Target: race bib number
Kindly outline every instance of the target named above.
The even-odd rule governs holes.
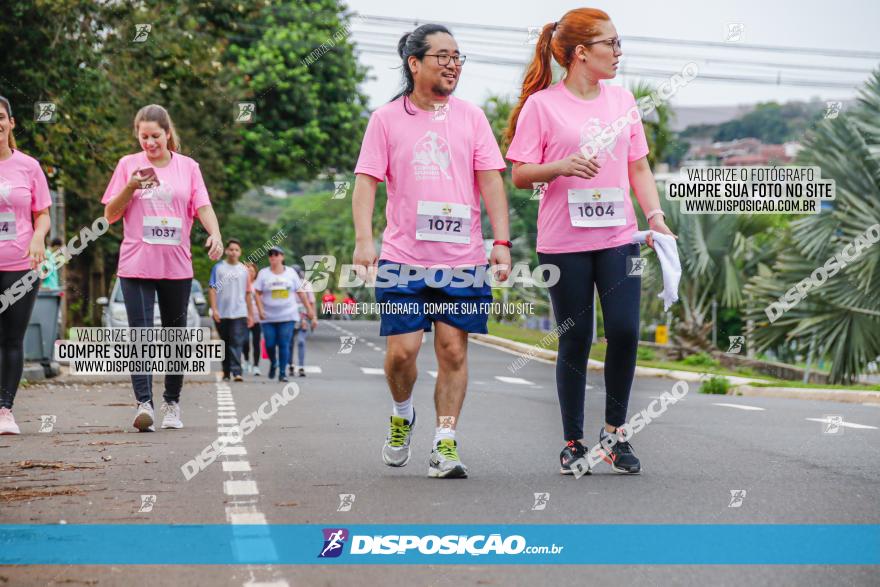
[[[621,226],[626,224],[626,217],[624,205],[624,191],[620,188],[592,188],[588,189],[568,189],[568,202],[571,225],[578,227],[589,227],[593,228],[615,226]]]
[[[470,205],[429,201],[419,201],[417,209],[416,236],[417,240],[466,244],[470,244],[471,222],[471,210]]]
[[[270,286],[270,294],[272,299],[289,299],[289,291],[287,283],[275,283]]]
[[[15,214],[11,212],[9,213],[0,213],[0,241],[16,240],[17,236],[17,231]]]
[[[180,245],[182,236],[182,221],[180,217],[166,216],[145,216],[143,220],[143,241],[150,244],[163,245]]]

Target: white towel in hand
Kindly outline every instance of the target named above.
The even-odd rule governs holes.
[[[664,286],[663,291],[657,296],[663,298],[665,312],[671,305],[679,299],[678,290],[681,274],[681,267],[677,249],[676,239],[671,236],[653,231],[639,231],[634,233],[633,238],[634,243],[642,244],[646,243],[646,236],[650,233],[654,241],[654,249],[660,263]]]

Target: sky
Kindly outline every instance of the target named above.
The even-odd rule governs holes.
[[[624,41],[622,67],[614,81],[628,86],[642,80],[658,85],[692,61],[699,67],[699,76],[671,98],[672,106],[735,106],[773,100],[852,100],[872,70],[880,68],[880,3],[875,0],[798,1],[746,0],[719,2],[630,0],[626,2],[595,1],[588,6],[607,11]],[[363,86],[373,108],[390,99],[401,81],[396,45],[401,35],[428,21],[449,25],[463,54],[470,55],[455,95],[479,104],[492,94],[518,96],[524,70],[534,51],[528,30],[559,19],[568,10],[585,5],[555,0],[528,2],[512,0],[453,0],[416,3],[393,0],[349,0],[349,9],[356,14],[351,23],[360,62],[369,68],[370,79]],[[809,49],[806,54],[791,49]]]

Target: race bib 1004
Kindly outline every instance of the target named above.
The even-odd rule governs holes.
[[[568,202],[571,225],[578,227],[588,227],[595,228],[600,227],[621,226],[627,224],[624,203],[624,191],[620,188],[590,188],[588,189],[568,189]]]
[[[471,210],[469,205],[464,204],[429,201],[419,201],[417,209],[416,234],[416,239],[420,240],[466,244],[470,244],[471,222]]]
[[[12,212],[7,213],[0,213],[0,241],[16,240],[17,236],[17,231],[15,214]]]

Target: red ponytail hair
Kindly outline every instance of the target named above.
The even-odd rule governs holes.
[[[534,57],[525,74],[519,101],[512,111],[504,137],[505,145],[509,145],[515,133],[518,118],[524,104],[529,96],[550,86],[553,77],[550,59],[551,55],[559,65],[568,70],[576,47],[598,35],[598,27],[601,22],[610,20],[609,15],[602,10],[590,8],[580,8],[569,11],[556,23],[548,23],[543,27],[537,43]]]

